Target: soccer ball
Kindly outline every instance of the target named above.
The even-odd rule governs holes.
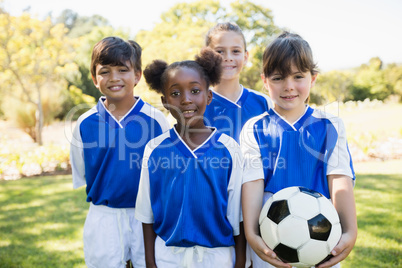
[[[260,232],[263,239],[269,248],[273,250],[282,261],[297,267],[310,267],[318,264],[326,260],[331,257],[330,252],[337,244],[341,236],[342,232],[339,218],[336,210],[332,203],[326,197],[319,193],[310,189],[303,187],[288,187],[279,191],[269,198],[263,207],[259,218]]]

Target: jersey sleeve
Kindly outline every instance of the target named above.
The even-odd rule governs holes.
[[[155,117],[154,117],[159,124],[162,130],[162,134],[163,133],[170,129],[170,125],[165,115],[160,111],[155,108],[156,112],[155,113]]]
[[[73,188],[76,189],[82,186],[86,185],[85,172],[85,166],[84,157],[83,144],[80,132],[80,125],[81,121],[79,119],[73,131],[73,134],[70,143],[70,161],[72,169]]]
[[[263,165],[261,157],[260,148],[254,132],[254,125],[256,121],[261,117],[257,116],[247,121],[242,130],[240,136],[240,145],[241,151],[243,155],[244,160],[243,183],[260,179],[264,179],[264,174]]]
[[[151,205],[150,194],[150,183],[149,178],[148,161],[152,150],[150,146],[152,139],[145,148],[144,153],[142,164],[141,171],[139,186],[136,202],[135,211],[135,218],[140,221],[144,223],[148,223],[149,224],[154,222],[154,217]]]
[[[224,134],[222,134],[220,140],[224,143],[230,154],[232,159],[232,169],[227,190],[228,194],[228,198],[227,217],[232,227],[233,231],[233,235],[236,236],[240,234],[240,222],[242,221],[241,208],[241,191],[243,168],[243,159],[241,151],[239,146],[235,140]]]
[[[346,133],[345,128],[343,122],[340,118],[336,117],[335,119],[330,119],[333,125],[337,131],[338,137],[335,147],[328,161],[327,175],[344,175],[349,177],[355,179],[351,157],[347,144]]]

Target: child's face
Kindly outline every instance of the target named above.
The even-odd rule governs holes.
[[[169,110],[173,117],[177,120],[178,124],[191,128],[201,128],[205,127],[203,120],[203,116],[207,105],[212,101],[212,92],[207,87],[206,82],[197,71],[191,68],[183,67],[182,68],[174,69],[169,72],[166,85],[165,84],[164,96],[162,96],[162,102],[165,108]]]
[[[223,59],[222,64],[223,67],[222,80],[226,80],[239,79],[240,73],[243,67],[247,62],[249,52],[245,51],[244,41],[241,35],[235,32],[231,31],[223,31],[215,34],[211,39],[210,47],[217,52],[222,55]]]
[[[95,85],[100,91],[103,94],[109,99],[116,101],[121,100],[126,97],[133,97],[133,89],[139,81],[141,76],[140,72],[135,73],[133,67],[131,66],[129,61],[125,61],[125,66],[97,65],[96,70],[95,77],[92,77],[93,81]]]
[[[274,109],[280,114],[284,116],[302,116],[305,110],[305,102],[308,97],[310,92],[310,88],[314,86],[316,80],[317,74],[313,75],[309,71],[305,72],[300,72],[292,62],[291,69],[291,74],[286,77],[282,77],[276,70],[274,73],[267,77],[262,76],[263,81],[265,86],[268,90],[270,96],[275,104]]]

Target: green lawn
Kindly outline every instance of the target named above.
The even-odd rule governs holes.
[[[72,189],[71,175],[19,179],[15,181],[0,181],[0,267],[4,268],[19,267],[85,267],[83,259],[82,230],[86,215],[88,205],[85,201],[85,187],[77,190]]]
[[[16,181],[0,181],[0,267],[85,267],[83,259],[82,230],[86,215],[88,205],[85,201],[85,189],[72,190],[71,175],[64,175],[21,179]],[[358,215],[359,233],[356,245],[350,256],[343,263],[342,268],[379,267],[401,267],[402,237],[402,213],[401,209],[402,199],[402,176],[399,171],[402,164],[402,160],[392,162],[355,165],[358,174],[355,192]]]

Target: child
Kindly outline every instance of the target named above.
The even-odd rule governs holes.
[[[211,48],[222,55],[223,59],[222,63],[223,71],[221,82],[213,87],[213,98],[211,104],[208,106],[204,115],[206,124],[215,127],[220,131],[232,137],[238,142],[240,133],[243,126],[250,118],[261,114],[268,110],[273,104],[269,97],[264,94],[258,92],[244,87],[239,83],[239,76],[248,59],[248,53],[244,36],[239,26],[234,23],[227,22],[225,23],[219,23],[209,30],[206,36],[206,46]]]
[[[87,201],[90,205],[84,228],[84,244],[85,262],[88,267],[125,267],[126,261],[130,259],[135,267],[145,267],[145,262],[142,229],[142,224],[134,218],[134,210],[140,175],[141,167],[140,163],[146,143],[151,139],[161,134],[168,129],[168,123],[163,114],[139,98],[133,96],[133,89],[141,79],[141,47],[134,41],[125,41],[117,37],[106,37],[95,45],[92,52],[91,69],[92,78],[95,85],[105,96],[101,97],[97,105],[82,115],[78,120],[74,130],[70,157],[73,175],[73,187],[77,188],[86,184]]]
[[[278,267],[291,267],[275,257],[275,253],[266,246],[259,234],[258,219],[263,203],[273,194],[286,187],[295,186],[303,186],[317,191],[331,199],[340,217],[343,233],[340,241],[331,253],[335,256],[318,267],[330,267],[345,259],[353,248],[357,235],[356,213],[353,192],[353,187],[355,178],[350,155],[348,150],[344,126],[341,119],[312,108],[306,104],[309,96],[310,89],[315,83],[317,76],[316,66],[313,61],[312,53],[308,43],[298,35],[284,32],[266,48],[263,57],[263,70],[262,79],[274,103],[274,108],[263,114],[249,120],[244,127],[240,138],[241,148],[245,158],[245,167],[242,191],[242,201],[245,233],[248,242],[254,251],[253,258],[254,268],[265,267],[272,267],[267,262]]]
[[[221,56],[209,49],[203,49],[195,61],[181,61],[168,65],[164,61],[156,60],[145,69],[144,76],[150,87],[163,95],[161,99],[164,106],[178,122],[170,131],[149,142],[145,150],[135,215],[137,219],[143,222],[143,226],[147,267],[190,267],[194,268],[213,267],[244,267],[245,252],[236,252],[233,246],[237,247],[237,240],[243,234],[239,231],[242,171],[242,157],[239,145],[230,137],[204,124],[203,115],[207,105],[211,102],[212,96],[209,86],[218,83],[221,73]]]

